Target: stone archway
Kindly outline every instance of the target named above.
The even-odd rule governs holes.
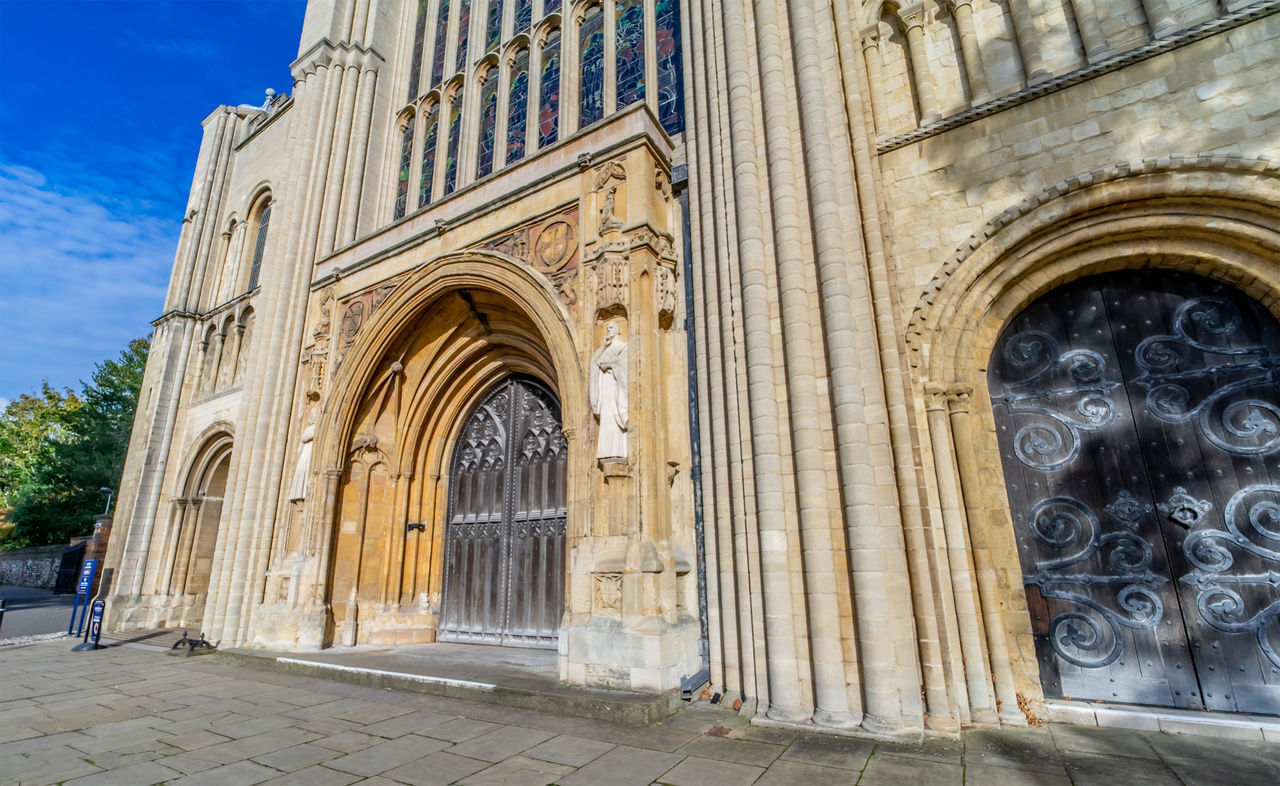
[[[1052,697],[1271,714],[1280,713],[1280,562],[1280,323],[1257,303],[1221,283],[1183,274],[1130,271],[1081,279],[1037,299],[1004,328],[990,362],[989,385],[1044,692]]]
[[[168,556],[161,579],[161,594],[169,597],[169,606],[166,616],[168,625],[199,628],[204,619],[206,603],[210,586],[232,455],[233,440],[227,435],[219,435],[208,439],[189,468],[182,495],[175,498],[175,522],[166,551]]]
[[[572,345],[554,344],[525,298],[474,275],[485,266],[476,264],[450,286],[440,286],[411,306],[413,290],[393,295],[382,308],[400,316],[397,324],[385,323],[385,338],[377,349],[353,347],[341,364],[358,363],[365,375],[345,403],[341,471],[332,473],[334,516],[329,545],[326,592],[333,615],[328,640],[337,645],[430,643],[439,636],[446,581],[447,515],[451,497],[450,462],[468,414],[487,393],[515,375],[557,400],[563,395],[559,366]],[[556,576],[547,575],[548,597],[562,603],[565,581],[563,533]],[[526,642],[545,645],[554,641],[559,624],[559,611]],[[560,530],[565,533],[568,516],[562,507]],[[566,463],[572,452],[561,436]],[[521,635],[512,629],[504,634],[504,640]],[[564,483],[570,487],[569,472],[563,473]]]
[[[1014,529],[987,380],[988,364],[1003,329],[1026,307],[1045,294],[1083,277],[1127,270],[1192,272],[1229,284],[1276,316],[1280,312],[1280,170],[1240,171],[1245,165],[1186,158],[1164,167],[1119,167],[1064,183],[1007,211],[978,232],[943,266],[923,294],[913,314],[906,339],[917,397],[917,416],[924,427],[923,458],[935,477],[940,530],[960,561],[952,565],[952,574],[939,576],[960,605],[974,610],[949,622],[962,648],[969,693],[990,689],[1012,722],[1024,711],[1043,717],[1040,673]]]

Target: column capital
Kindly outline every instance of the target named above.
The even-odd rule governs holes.
[[[967,414],[971,412],[973,390],[971,386],[958,384],[947,387],[944,394],[948,409],[953,414]]]

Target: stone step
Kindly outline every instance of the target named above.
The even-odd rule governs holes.
[[[449,663],[433,669],[429,658],[414,666],[406,667],[401,657],[395,669],[376,668],[377,658],[356,653],[292,653],[240,648],[218,650],[217,658],[235,664],[371,687],[413,692],[522,708],[562,715],[595,719],[630,725],[651,725],[677,712],[683,704],[678,690],[655,694],[599,689],[568,685],[549,679],[526,678],[498,672],[490,679],[463,679],[450,675]]]

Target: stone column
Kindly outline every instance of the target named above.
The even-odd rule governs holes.
[[[1009,0],[1009,10],[1013,18],[1014,32],[1021,55],[1028,86],[1043,81],[1051,76],[1044,63],[1032,13],[1027,4],[1028,0]]]
[[[1082,41],[1086,51],[1086,58],[1091,63],[1095,63],[1113,55],[1114,51],[1109,46],[1102,32],[1099,20],[1096,14],[1096,5],[1095,0],[1072,0],[1072,6]]]
[[[727,0],[722,14],[726,56],[734,187],[739,233],[738,239],[751,440],[754,462],[755,499],[764,606],[764,637],[768,655],[767,664],[768,717],[783,721],[806,721],[812,713],[804,702],[800,681],[789,564],[790,539],[783,497],[783,461],[774,370],[781,365],[773,350],[774,329],[770,312],[769,281],[765,266],[767,250],[761,232],[766,225],[760,196],[765,192],[758,171],[759,141],[754,131],[755,118],[763,99],[753,87],[758,84],[782,83],[781,63],[773,62],[768,73],[755,72],[745,53],[751,51],[745,34],[749,28],[740,0]]]
[[[1006,723],[1024,724],[1026,720],[1018,706],[1018,697],[1012,671],[1010,655],[1005,636],[1005,625],[1001,615],[1004,599],[986,548],[974,547],[971,541],[969,552],[973,561],[973,568],[979,595],[979,609],[986,639],[1000,719]],[[968,521],[971,525],[982,520],[982,513],[976,503],[981,482],[976,466],[972,440],[971,388],[956,386],[951,389],[948,403],[951,431],[960,481],[961,496]]]
[[[917,97],[921,114],[919,125],[924,126],[940,119],[941,115],[938,108],[928,56],[925,46],[924,33],[925,14],[922,5],[918,4],[901,9],[900,14],[905,30],[909,51],[911,66],[917,91]]]
[[[881,66],[882,55],[880,49],[880,38],[878,29],[873,26],[864,31],[861,40],[861,48],[870,87],[869,95],[874,133],[881,134],[889,133],[889,129],[884,125],[885,121],[884,100],[880,87],[882,83]]]
[[[349,169],[344,179],[344,199],[341,228],[337,240],[338,248],[347,245],[355,239],[358,229],[361,199],[374,100],[376,93],[377,70],[367,67],[361,74],[358,92],[359,112],[348,155]],[[410,188],[410,199],[416,190]]]
[[[957,28],[962,56],[970,88],[970,101],[972,105],[982,104],[992,99],[972,16],[971,0],[948,0]]]
[[[157,592],[167,595],[173,594],[173,576],[175,569],[184,527],[184,519],[188,503],[188,499],[184,497],[178,497],[173,499],[174,509],[170,518],[170,526],[172,530],[167,548],[168,556],[167,563],[163,577],[156,587]]]
[[[1184,29],[1183,25],[1178,21],[1169,8],[1166,0],[1142,0],[1142,5],[1151,28],[1153,38],[1165,38]]]

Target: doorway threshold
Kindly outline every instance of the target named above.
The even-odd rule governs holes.
[[[316,652],[277,651],[245,648],[220,650],[217,657],[236,664],[354,684],[475,701],[633,725],[651,725],[675,713],[682,705],[678,689],[659,694],[592,688],[562,683],[559,679],[556,651],[486,645],[437,643],[394,647],[335,648]]]
[[[1046,704],[1047,720],[1057,723],[1216,737],[1240,740],[1280,742],[1280,717],[1275,716],[1188,710],[1120,704],[1062,700],[1048,700]]]

